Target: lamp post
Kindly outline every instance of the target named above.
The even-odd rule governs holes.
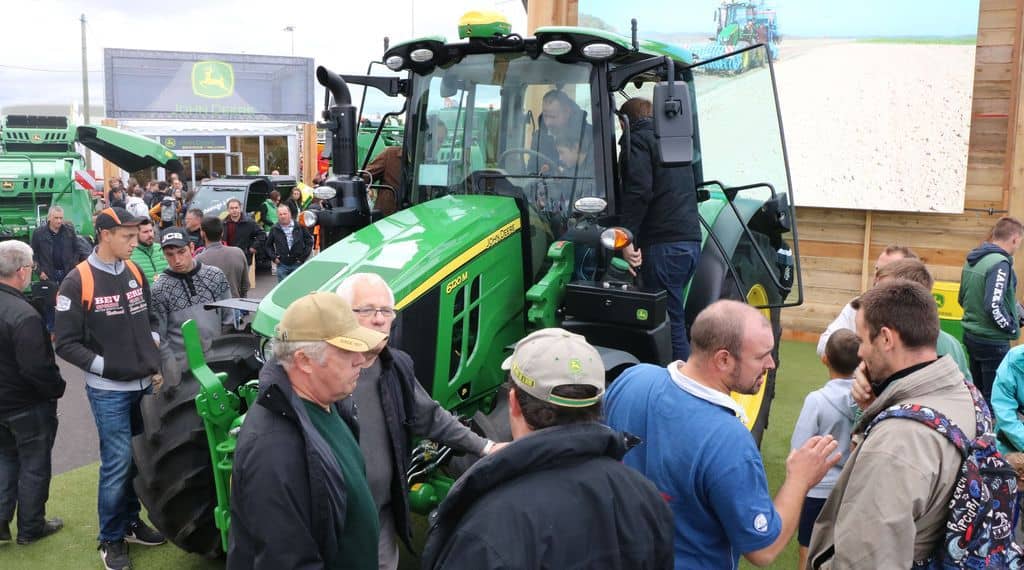
[[[288,25],[281,30],[290,33],[291,45],[291,55],[294,55],[294,37],[295,25]]]

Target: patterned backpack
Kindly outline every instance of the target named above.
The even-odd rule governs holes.
[[[905,404],[889,407],[878,415],[865,430],[865,438],[878,422],[891,418],[903,418],[920,422],[939,432],[957,447],[964,459],[950,501],[945,534],[943,540],[929,559],[914,562],[913,569],[943,570],[969,568],[1024,569],[1024,550],[1013,541],[1019,508],[1016,473],[996,449],[989,407],[973,385],[968,384],[974,403],[977,426],[976,440],[970,441],[959,427],[944,415],[930,408],[913,404]]]

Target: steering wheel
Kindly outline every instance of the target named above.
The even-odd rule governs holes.
[[[505,163],[508,157],[511,156],[526,154],[537,159],[549,165],[552,172],[558,168],[558,162],[537,151],[527,148],[511,148],[501,153],[501,154],[498,158],[498,163],[501,168],[508,170]]]

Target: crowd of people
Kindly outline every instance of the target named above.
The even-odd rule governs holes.
[[[1024,226],[1013,217],[999,219],[987,240],[967,256],[961,279],[964,345],[940,328],[931,272],[912,250],[894,245],[880,252],[872,287],[845,305],[817,343],[825,382],[806,397],[792,434],[785,479],[772,497],[760,451],[748,428],[751,419],[731,394],[758,394],[775,365],[776,332],[761,312],[742,302],[717,300],[686,323],[681,294],[700,257],[692,170],[665,167],[657,161],[650,102],[636,97],[621,108],[630,155],[623,157],[623,223],[636,237],[622,255],[648,286],[668,290],[672,363],[633,365],[607,386],[601,353],[582,336],[556,327],[534,331],[516,343],[504,363],[511,442],[482,438],[433,400],[416,374],[412,356],[389,343],[397,313],[394,293],[380,275],[351,274],[335,290],[310,293],[289,304],[276,328],[271,357],[260,371],[260,390],[238,435],[232,478],[228,568],[398,568],[399,544],[414,549],[406,475],[414,442],[424,437],[481,458],[452,486],[431,519],[420,562],[423,568],[737,568],[742,558],[757,566],[771,565],[796,536],[802,568],[908,568],[953,561],[965,565],[1024,564],[1012,536],[1017,514],[1016,478],[998,479],[1000,465],[1024,465],[1024,348],[1010,349],[1024,318],[1015,298],[1014,254],[1024,239]],[[100,559],[111,570],[131,567],[128,544],[159,545],[167,539],[145,522],[132,482],[136,469],[130,440],[141,431],[141,401],[155,390],[178,384],[186,368],[182,323],[196,321],[203,347],[241,324],[234,310],[207,306],[248,294],[250,266],[260,254],[274,264],[280,281],[314,254],[314,237],[295,218],[309,203],[300,191],[267,199],[257,224],[232,197],[223,218],[190,207],[191,193],[174,174],[167,182],[122,185],[115,179],[94,222],[95,240],[85,243],[55,205],[28,244],[0,242],[0,541],[9,541],[16,511],[18,544],[30,544],[62,530],[63,520],[45,516],[59,399],[67,388],[55,356],[80,369],[99,437],[98,535]],[[555,128],[572,124],[571,105],[554,95],[543,99],[548,128]],[[23,296],[35,273],[53,292],[53,302],[38,310]],[[583,165],[587,152],[557,136],[561,168]],[[972,484],[991,485],[992,495],[963,493],[972,462],[985,460]],[[990,518],[974,528],[978,512]]]

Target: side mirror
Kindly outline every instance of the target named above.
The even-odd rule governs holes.
[[[440,88],[440,97],[445,98],[454,97],[462,87],[462,83],[454,74],[446,73],[442,78],[442,82]]]
[[[661,82],[654,86],[653,101],[653,123],[659,151],[661,164],[668,166],[685,166],[692,163],[694,154],[693,143],[693,120],[689,84],[681,81],[675,81],[671,83]]]

